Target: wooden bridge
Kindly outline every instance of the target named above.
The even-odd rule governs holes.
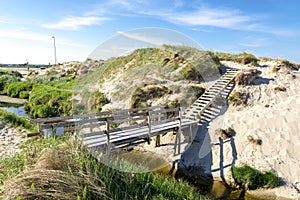
[[[237,70],[229,70],[218,80],[198,99],[188,108],[185,111],[183,108],[165,109],[161,107],[156,107],[133,109],[113,111],[79,115],[31,120],[31,123],[37,123],[39,128],[39,133],[44,136],[57,135],[72,131],[76,134],[86,148],[94,150],[102,150],[107,153],[137,145],[146,142],[150,143],[152,137],[156,137],[156,146],[159,146],[159,141],[160,135],[172,131],[176,132],[176,138],[174,142],[174,154],[180,154],[181,139],[183,129],[190,130],[183,135],[191,140],[193,137],[192,126],[198,125],[201,120],[209,120],[209,116],[211,117],[214,112],[212,104],[218,99],[218,97],[230,92],[229,87],[231,87],[232,81],[238,72]]]

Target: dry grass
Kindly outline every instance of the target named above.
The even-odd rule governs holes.
[[[274,88],[274,91],[277,92],[285,92],[287,89],[285,87],[281,86],[278,86]]]
[[[149,100],[153,100],[152,101],[157,98],[160,98],[165,95],[170,94],[173,92],[168,88],[162,85],[149,85],[142,88],[137,88],[133,95],[132,96],[130,103],[130,108],[134,108],[147,107],[152,105],[149,105]]]
[[[234,106],[245,106],[247,105],[248,97],[249,99],[249,94],[244,92],[238,91],[233,91],[231,95],[228,98],[229,103],[230,103]]]
[[[234,130],[231,128],[229,127],[225,129],[221,129],[221,128],[216,130],[215,133],[217,135],[223,139],[224,140],[231,138],[233,136]]]
[[[252,136],[248,135],[250,136],[247,136],[248,141],[253,144],[258,145],[262,145],[262,140],[260,139],[256,139]]]
[[[0,190],[0,195],[1,199],[6,200],[14,200],[18,198],[23,200],[28,199],[68,199],[72,200],[77,198],[78,195],[82,193],[82,189],[80,185],[78,185],[78,177],[74,177],[67,173],[63,171],[57,170],[51,170],[39,169],[37,170],[30,170],[15,177],[5,182],[4,186]]]
[[[84,188],[89,186],[89,190],[100,196],[104,196],[105,193],[103,188],[95,184],[95,181],[89,181],[95,178],[87,174],[83,174],[72,160],[71,148],[66,145],[62,145],[57,148],[50,148],[44,149],[35,164],[29,169],[10,179],[6,180],[0,188],[0,199],[6,200],[21,199],[23,200],[28,199],[62,199],[71,200],[80,198],[86,196]]]
[[[238,85],[247,85],[251,84],[252,80],[254,80],[258,75],[259,71],[256,69],[251,69],[247,70],[243,70],[240,72],[239,72],[235,78],[235,83]]]

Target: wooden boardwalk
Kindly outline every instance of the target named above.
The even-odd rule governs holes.
[[[184,111],[182,108],[166,109],[159,107],[155,107],[135,109],[104,112],[71,116],[31,120],[31,122],[39,124],[39,133],[45,136],[57,135],[72,131],[76,134],[86,148],[94,150],[101,150],[107,153],[121,149],[125,149],[146,142],[150,143],[152,137],[156,137],[157,141],[160,135],[172,131],[176,132],[176,138],[174,142],[174,154],[180,153],[181,138],[183,129],[189,130],[187,135],[192,139],[192,126],[197,125],[203,120],[209,120],[209,116],[213,116],[217,109],[211,105],[221,96],[231,91],[227,88],[232,86],[232,81],[239,71],[235,70],[229,70],[218,80],[198,99],[188,108]]]
[[[76,134],[86,148],[96,150],[102,150],[109,152],[134,146],[138,144],[147,142],[150,143],[151,138],[172,131],[181,132],[181,129],[196,125],[198,121],[182,118],[182,114],[181,108],[167,109],[160,107],[152,107],[146,108],[114,111],[72,116],[48,118],[31,120],[31,123],[35,123],[39,124],[39,133],[45,136],[58,135],[72,131]]]

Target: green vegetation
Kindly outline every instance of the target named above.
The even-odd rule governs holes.
[[[247,165],[244,165],[240,167],[233,166],[232,169],[232,173],[233,177],[237,184],[241,186],[246,189],[250,189],[252,190],[260,188],[274,188],[278,186],[279,186],[280,178],[277,176],[272,172],[271,171],[261,172]]]
[[[171,90],[164,86],[160,85],[150,85],[152,86],[148,86],[141,88],[137,88],[133,94],[131,100],[130,104],[130,108],[139,108],[151,106],[147,104],[147,100],[152,99],[159,98],[165,95],[166,94],[171,94],[172,92]]]
[[[260,60],[257,58],[252,54],[245,52],[239,54],[221,53],[219,52],[215,55],[220,59],[218,60],[225,61],[231,61],[247,65],[257,65],[257,62]]]
[[[70,98],[72,97],[72,91],[71,91],[64,89],[60,89],[56,87],[50,86],[43,84],[39,84],[34,86],[30,94],[29,100],[25,103],[25,110],[29,112],[31,117],[35,118],[40,117],[38,118],[45,117],[52,117],[66,115],[71,115],[72,109],[72,102]]]
[[[184,46],[163,45],[161,48],[146,48],[138,49],[128,55],[120,57],[110,59],[102,66],[92,73],[86,74],[77,82],[83,85],[88,84],[88,80],[92,82],[97,82],[98,80],[100,84],[122,70],[127,71],[131,69],[136,69],[145,66],[149,65],[153,66],[158,65],[165,68],[164,70],[169,69],[169,72],[179,69],[179,72],[184,79],[202,81],[201,74],[208,74],[213,72],[213,69],[218,70],[219,64],[217,57],[210,52],[202,51],[198,50],[200,49]]]
[[[35,126],[30,123],[28,118],[24,117],[20,117],[13,113],[2,109],[0,109],[0,118],[1,118],[8,122],[14,126],[21,126],[25,128],[30,130],[34,130],[35,128]]]
[[[232,105],[236,106],[243,105],[241,106],[245,106],[247,105],[248,97],[249,99],[249,94],[242,92],[238,91],[234,90],[236,91],[233,91],[231,95],[228,98],[228,100],[231,104],[232,102]]]
[[[74,141],[64,136],[56,139],[50,138],[48,139],[36,138],[24,144],[22,152],[13,157],[1,158],[0,167],[0,198],[7,195],[14,199],[34,198],[35,199],[114,199],[204,199],[197,191],[194,187],[181,180],[176,180],[170,177],[160,175],[152,172],[144,173],[136,173],[124,172],[134,167],[138,167],[120,160],[121,164],[127,169],[121,171],[107,166],[92,157],[89,153],[84,150]]]
[[[6,85],[17,82],[21,81],[20,77],[17,73],[9,72],[4,71],[0,70],[0,93],[6,93],[2,91],[4,90]]]
[[[28,99],[28,95],[24,95],[26,94],[23,92],[27,92],[27,93],[31,91],[33,86],[33,83],[25,82],[16,82],[14,83],[8,84],[6,87],[6,94],[11,97],[21,98],[22,97],[27,97]],[[22,93],[22,95],[19,94]]]
[[[17,77],[21,78],[23,76],[17,71],[8,71],[0,70],[0,76],[4,75],[8,75]]]
[[[289,60],[276,59],[277,62],[279,62],[279,66],[280,68],[285,67],[288,69],[297,70],[299,70],[300,69],[300,65],[296,63],[288,61]]]
[[[90,92],[87,90],[83,90],[82,94],[80,94],[81,98],[81,100],[79,101],[73,101],[73,114],[78,114],[88,112],[100,112],[105,104],[109,103],[109,101],[105,96],[104,94],[98,91]]]

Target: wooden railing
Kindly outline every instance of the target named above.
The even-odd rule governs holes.
[[[75,132],[81,129],[85,128],[89,128],[94,129],[92,128],[98,127],[104,124],[108,129],[118,123],[119,124],[127,122],[131,124],[139,120],[144,120],[147,113],[151,111],[156,111],[164,108],[157,106],[155,107],[139,108],[133,109],[129,109],[110,111],[94,113],[76,115],[59,117],[43,118],[34,119],[30,120],[31,123],[38,124],[38,133],[41,135],[50,136],[47,134],[50,130],[52,132],[51,135],[60,134],[67,132],[73,131]]]
[[[172,131],[177,131],[175,145],[175,153],[177,148],[180,153],[180,135],[182,132],[182,126],[186,127],[197,123],[196,121],[186,120],[182,122],[181,108],[165,109],[161,107],[152,107],[148,108],[144,108],[124,110],[113,111],[62,117],[44,118],[31,120],[31,123],[37,123],[39,127],[39,134],[48,137],[63,134],[66,132],[74,132],[82,140],[84,145],[88,148],[105,148],[108,153],[112,148],[119,149],[135,145],[139,143],[147,142],[150,143],[150,138],[156,136],[156,146],[160,146],[160,135]],[[97,129],[96,131],[92,129]]]

